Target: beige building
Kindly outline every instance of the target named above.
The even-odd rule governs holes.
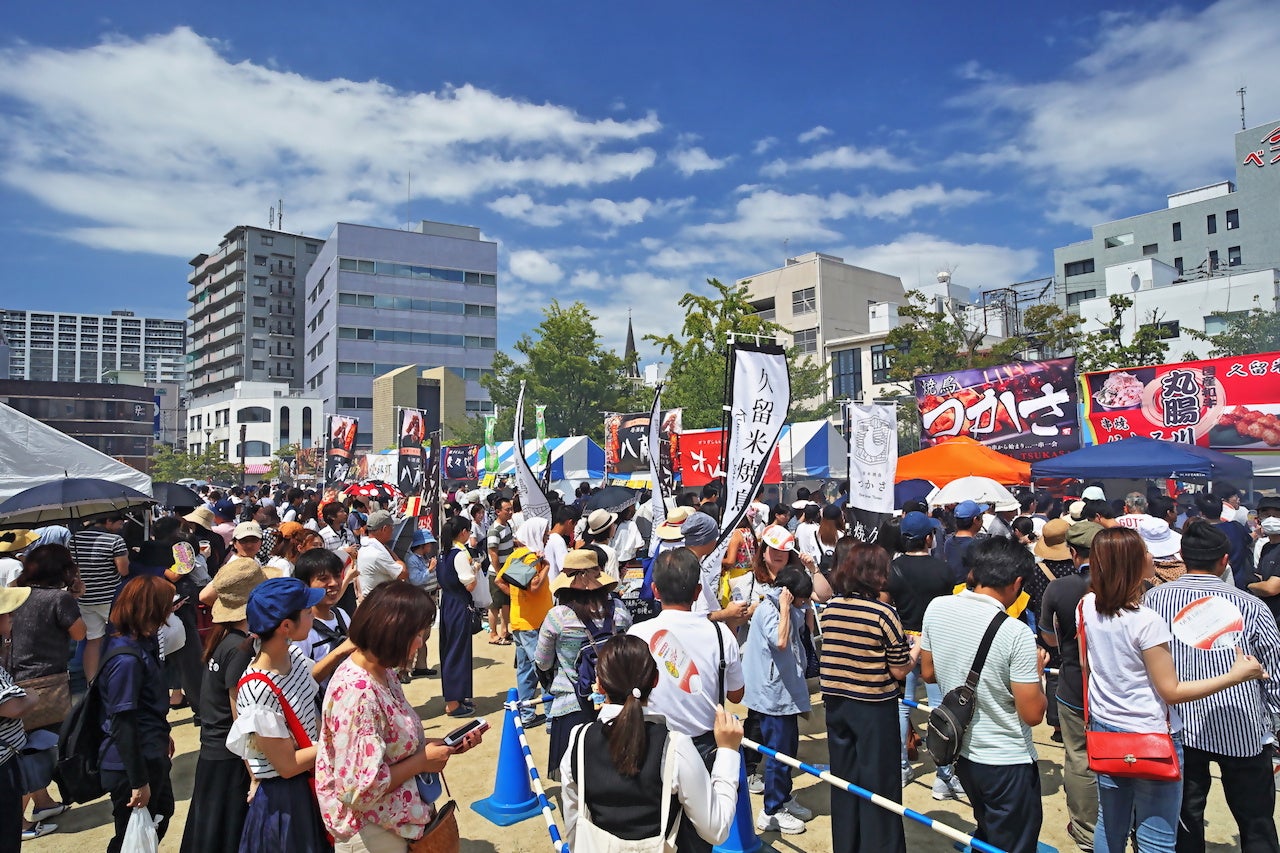
[[[444,367],[424,369],[417,365],[407,365],[374,378],[372,390],[373,430],[373,447],[375,451],[398,447],[400,424],[396,416],[401,408],[417,408],[424,412],[426,433],[441,429],[444,440],[452,439],[454,428],[460,428],[467,422],[466,397],[467,382],[455,369]]]
[[[904,300],[904,288],[899,277],[854,266],[835,256],[814,252],[788,259],[783,267],[741,279],[736,284],[748,286],[748,298],[760,315],[782,325],[800,351],[827,362],[832,379],[823,399],[858,399],[876,381],[871,377],[876,363],[885,363],[884,337],[896,322],[896,307]]]

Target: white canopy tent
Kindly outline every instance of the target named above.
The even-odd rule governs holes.
[[[27,489],[64,477],[96,478],[128,486],[149,496],[153,494],[151,480],[148,475],[112,458],[65,434],[0,402],[0,502]]]

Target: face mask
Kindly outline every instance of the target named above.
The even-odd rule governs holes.
[[[1266,517],[1260,520],[1261,529],[1264,534],[1271,536],[1280,535],[1280,517]]]

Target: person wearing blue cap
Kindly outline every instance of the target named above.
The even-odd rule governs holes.
[[[306,639],[315,620],[311,608],[321,601],[326,591],[310,587],[295,577],[271,578],[254,588],[246,606],[248,628],[256,638],[260,651],[239,682],[236,703],[237,717],[227,737],[227,749],[244,758],[257,785],[246,816],[239,849],[243,853],[289,850],[332,850],[314,794],[312,776],[316,753],[314,742],[318,734],[316,698],[319,688],[313,676],[313,662],[292,643]]]
[[[423,528],[417,528],[414,534],[409,552],[406,557],[406,565],[408,569],[408,582],[424,590],[435,602],[438,597],[439,584],[436,573],[438,543],[431,531]],[[401,672],[401,679],[405,681],[405,676],[414,677],[435,676],[439,671],[428,666],[428,641],[430,634],[430,624],[422,632],[423,642],[414,659],[408,663],[411,668]]]
[[[956,531],[953,537],[947,541],[944,547],[944,558],[953,575],[953,580],[957,583],[965,583],[969,571],[964,566],[964,556],[982,529],[983,511],[980,505],[970,499],[956,505],[952,513],[956,524]]]

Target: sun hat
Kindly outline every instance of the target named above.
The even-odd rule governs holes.
[[[664,522],[655,529],[654,535],[665,541],[680,541],[683,537],[681,530],[682,525],[694,512],[693,507],[679,506],[668,513]]]
[[[681,525],[680,530],[686,546],[693,547],[699,547],[714,543],[719,537],[718,523],[709,515],[701,512],[695,512]]]
[[[11,613],[22,605],[28,598],[31,591],[31,587],[2,587],[0,590],[0,615]]]
[[[393,522],[393,518],[390,512],[383,510],[378,510],[369,514],[366,524],[366,528],[369,532],[381,529],[389,525]]]
[[[561,572],[551,584],[552,593],[569,588],[582,591],[591,591],[616,587],[618,580],[602,571],[599,562],[599,554],[591,548],[571,550],[565,557]]]
[[[1093,500],[1106,500],[1105,493],[1101,487],[1097,486],[1091,486],[1084,489],[1081,494],[1081,498],[1086,501]]]
[[[959,503],[952,512],[956,519],[972,519],[981,514],[983,509],[974,501],[970,500],[966,500]]]
[[[1171,530],[1167,522],[1163,519],[1145,515],[1139,522],[1137,529],[1152,556],[1156,558],[1168,558],[1178,554],[1181,547],[1181,535]]]
[[[198,525],[208,530],[215,526],[216,521],[212,512],[207,506],[202,506],[195,509],[183,517],[184,520]]]
[[[1068,532],[1073,525],[1066,520],[1059,518],[1046,523],[1041,530],[1041,537],[1035,544],[1033,551],[1035,556],[1048,560],[1070,560],[1070,551],[1066,543]]]
[[[211,583],[217,593],[217,597],[211,609],[211,620],[216,623],[238,622],[246,617],[246,605],[251,592],[260,584],[268,579],[262,567],[253,557],[238,557],[227,562],[215,575]]]
[[[281,523],[277,528],[279,536],[283,538],[292,538],[301,532],[306,529],[301,523],[294,521]]]
[[[1082,521],[1071,526],[1066,536],[1066,543],[1072,548],[1089,550],[1096,535],[1104,529],[1101,525],[1090,521]]]
[[[909,539],[923,539],[934,532],[932,520],[922,512],[916,511],[910,511],[903,516],[899,528],[902,535]]]
[[[25,549],[40,539],[40,535],[32,530],[9,530],[0,532],[0,553],[15,553]]]
[[[433,543],[437,541],[431,532],[423,528],[417,528],[414,533],[411,544],[411,548],[419,547],[428,544]]]
[[[765,545],[776,550],[788,552],[795,550],[795,536],[783,526],[777,525],[770,525],[763,533],[761,540]]]
[[[233,541],[248,538],[256,538],[261,539],[263,535],[262,527],[256,522],[249,521],[242,522],[236,526],[232,537]]]
[[[1021,505],[1016,499],[1011,501],[1006,501],[995,503],[994,512],[1021,511]]]
[[[325,590],[311,587],[294,577],[269,578],[252,590],[245,610],[251,632],[261,634],[277,627],[283,621],[299,611],[315,606],[326,595]]]
[[[599,556],[598,552],[590,548],[573,549],[568,552],[562,564],[562,571],[579,571],[600,568]]]
[[[589,514],[587,521],[587,532],[592,535],[596,535],[604,532],[618,520],[618,514],[604,509],[596,509]]]

